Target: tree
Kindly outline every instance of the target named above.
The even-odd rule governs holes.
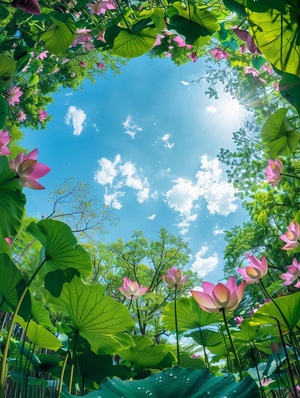
[[[181,269],[189,278],[187,283],[179,292],[185,296],[191,288],[200,283],[200,278],[193,272],[184,270],[189,261],[190,250],[186,242],[181,238],[173,235],[164,228],[161,228],[157,240],[148,241],[142,231],[134,231],[131,241],[125,242],[121,239],[108,245],[91,243],[87,247],[92,257],[93,269],[93,282],[105,284],[107,294],[128,306],[136,323],[136,333],[151,336],[155,341],[159,341],[159,337],[164,333],[160,317],[163,309],[174,297],[174,291],[170,289],[163,283],[161,276],[167,273],[168,269],[175,267]],[[134,280],[139,284],[149,288],[148,292],[143,296],[131,301],[126,299],[120,292],[118,288],[122,285],[124,277]]]

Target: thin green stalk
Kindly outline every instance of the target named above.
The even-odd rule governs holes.
[[[205,363],[206,367],[210,370],[210,368],[207,354],[205,346],[203,343],[203,336],[202,329],[199,325],[199,331],[202,342],[202,343],[204,354]]]
[[[281,328],[278,318],[271,316],[276,321],[280,335],[281,340],[282,344],[285,354],[287,362],[289,372],[293,390],[293,394],[294,398],[296,398],[298,397],[298,393],[296,387],[293,375],[290,361],[286,346]]]
[[[178,328],[177,310],[177,286],[175,283],[175,288],[174,303],[174,307],[175,323],[176,335],[176,339],[177,357],[178,361],[177,362],[179,367],[180,365],[180,350],[179,345]]]
[[[260,281],[259,279],[260,285],[266,297],[270,299],[277,309],[282,317],[290,333],[291,338],[295,346],[296,347],[295,341],[296,343],[297,341],[297,339],[295,334],[289,322],[284,314],[278,305],[268,292],[263,283],[261,279]],[[298,357],[297,353],[294,352],[296,360],[296,365],[298,377],[300,374],[300,369],[299,364]]]
[[[62,388],[63,380],[66,367],[67,362],[69,355],[69,351],[66,355],[66,356],[64,360],[61,373],[59,383],[58,392],[58,396],[59,398],[62,390]]]
[[[234,355],[236,360],[239,372],[240,380],[243,380],[243,378],[241,366],[240,361],[235,348],[231,335],[227,322],[226,316],[225,313],[225,308],[221,308],[220,311],[222,313],[225,326],[229,339]]]
[[[72,391],[73,377],[75,364],[76,354],[76,347],[79,334],[79,332],[77,329],[74,336],[74,343],[72,355],[72,362],[70,372],[69,389],[69,390],[70,395]]]
[[[254,341],[253,343],[253,347],[251,343],[250,344],[251,353],[252,357],[256,370],[260,387],[261,393],[263,398],[267,397],[266,396],[265,392],[264,392],[260,376],[258,368],[256,361],[254,349],[256,348],[255,345]]]
[[[4,395],[4,387],[6,379],[6,363],[8,355],[9,348],[10,346],[10,342],[13,330],[17,315],[22,303],[25,296],[33,280],[42,267],[46,261],[46,258],[37,268],[36,270],[30,279],[26,287],[20,297],[14,312],[9,329],[7,335],[5,345],[3,351],[2,364],[0,376],[0,398],[5,398]]]
[[[19,300],[12,318],[11,322],[7,335],[5,345],[3,350],[2,363],[0,377],[0,398],[5,398],[4,393],[4,388],[6,377],[6,365],[10,343],[11,338],[14,326],[18,312],[21,306],[23,300],[29,288],[28,285],[24,290]]]

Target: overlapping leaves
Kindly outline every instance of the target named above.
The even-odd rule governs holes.
[[[59,269],[75,268],[85,277],[89,276],[91,271],[91,260],[89,255],[77,241],[72,232],[69,226],[59,221],[47,219],[49,220],[42,220],[37,223],[32,222],[26,230],[37,239],[42,245],[40,257],[40,261],[44,263],[44,271],[45,273]]]
[[[49,294],[47,302],[51,303],[56,310],[68,316],[71,324],[79,333],[83,337],[88,341],[91,346],[91,350],[102,355],[114,353],[121,349],[126,348],[134,344],[129,332],[133,329],[134,323],[131,318],[127,309],[120,303],[116,302],[113,298],[109,297],[104,294],[104,287],[100,285],[94,285],[90,286],[82,282],[80,278],[75,276],[70,283],[64,283],[60,296],[58,298],[54,297]]]

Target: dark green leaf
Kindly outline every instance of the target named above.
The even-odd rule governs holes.
[[[242,381],[237,383],[233,375],[229,374],[221,377],[217,377],[210,373],[208,369],[198,370],[175,367],[170,369],[167,369],[160,373],[156,373],[147,378],[142,380],[122,381],[116,378],[112,379],[106,379],[99,390],[86,395],[87,398],[97,398],[100,396],[103,398],[119,398],[123,396],[127,398],[139,398],[147,396],[170,398],[202,398],[210,395],[215,398],[222,398],[225,396],[236,396],[240,398],[252,398],[259,397],[259,390],[253,378],[247,377]],[[62,398],[71,398],[73,396],[63,391]]]

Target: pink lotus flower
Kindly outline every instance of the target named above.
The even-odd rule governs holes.
[[[218,48],[216,48],[212,50],[211,49],[210,53],[213,54],[214,58],[218,59],[216,60],[221,60],[222,58],[227,59],[228,59],[229,55],[230,54]]]
[[[39,112],[39,118],[40,122],[46,121],[45,120],[48,116],[47,112],[44,110],[40,109]]]
[[[295,257],[292,262],[292,265],[287,266],[288,270],[288,272],[281,275],[279,277],[286,281],[282,283],[284,284],[282,285],[290,285],[296,280],[300,277],[300,264]],[[298,281],[295,286],[295,287],[299,288],[300,286],[300,281]]]
[[[259,75],[258,71],[254,68],[253,67],[245,66],[244,69],[244,74],[250,74],[255,77],[258,77]]]
[[[182,271],[174,267],[173,267],[167,271],[167,275],[163,275],[162,278],[163,281],[167,284],[169,288],[175,288],[175,285],[178,289],[179,288],[183,287],[186,283],[188,278],[188,276],[183,277]]]
[[[42,52],[35,58],[38,59],[42,60],[46,58],[47,58],[48,51],[46,50]]]
[[[117,8],[113,0],[101,0],[95,3],[90,3],[86,4],[86,5],[90,11],[91,14],[96,14],[98,15],[102,14],[104,15],[105,14],[107,10],[113,10]]]
[[[20,103],[20,99],[19,99],[23,94],[19,87],[15,86],[12,86],[8,91],[8,99],[7,97],[8,103],[9,105],[13,106],[17,103]]]
[[[101,69],[105,68],[105,64],[102,62],[98,62],[97,64],[97,68]]]
[[[257,282],[260,280],[267,274],[268,270],[268,265],[265,257],[263,255],[261,261],[259,260],[254,256],[248,256],[248,257],[250,261],[250,265],[245,268],[238,268],[237,270],[241,275],[246,282],[248,284],[252,284]]]
[[[76,75],[73,71],[70,76],[71,76],[73,79]]]
[[[18,119],[21,123],[22,122],[26,119],[27,115],[23,112],[25,111],[23,111],[22,110],[18,112],[17,117],[18,115]]]
[[[20,153],[14,160],[12,158],[9,162],[9,166],[11,170],[17,174],[20,185],[24,187],[28,187],[32,189],[37,190],[45,189],[46,188],[36,181],[38,179],[46,175],[50,170],[50,169],[47,165],[37,162],[38,149],[36,149],[31,152],[28,155],[24,156],[24,152]]]
[[[189,54],[188,57],[189,58],[191,58],[195,64],[196,60],[197,62],[197,53],[195,52],[193,52]]]
[[[237,327],[238,326],[240,326],[243,321],[244,320],[242,316],[237,316],[235,319]]]
[[[266,178],[266,179],[271,185],[275,186],[280,182],[281,178],[281,174],[283,167],[282,163],[277,157],[275,161],[274,161],[270,159],[268,161],[268,165],[265,172]]]
[[[9,246],[11,246],[11,242],[12,244],[10,237],[6,237],[5,240]]]
[[[202,309],[207,312],[213,313],[217,313],[223,310],[226,312],[231,312],[236,309],[243,298],[246,286],[246,281],[244,281],[237,287],[236,282],[234,275],[228,279],[225,285],[221,283],[215,284],[208,282],[202,282],[203,292],[194,290],[190,291],[192,295]]]
[[[82,29],[77,29],[73,43],[72,42],[71,47],[73,47],[79,44],[84,44],[89,42],[92,37],[90,34],[87,34],[92,30],[84,28]]]
[[[0,130],[0,155],[2,155],[6,156],[10,155],[10,151],[7,147],[7,146],[11,139],[12,138],[8,136],[9,132],[10,131],[4,131]]]
[[[122,286],[118,288],[121,293],[124,294],[127,299],[137,299],[137,297],[144,295],[149,289],[149,287],[147,287],[139,286],[137,282],[136,281],[132,281],[128,278],[124,278]]]
[[[84,61],[80,61],[80,66],[84,68],[86,67],[86,63]]]
[[[294,221],[295,222],[291,222],[288,228],[288,230],[285,234],[280,236],[280,239],[287,243],[281,248],[284,250],[291,250],[297,248],[299,244],[300,228],[298,222]]]
[[[13,0],[12,2],[12,6],[16,8],[20,9],[28,13],[33,14],[39,15],[40,13],[40,7],[37,1],[35,0]]]

